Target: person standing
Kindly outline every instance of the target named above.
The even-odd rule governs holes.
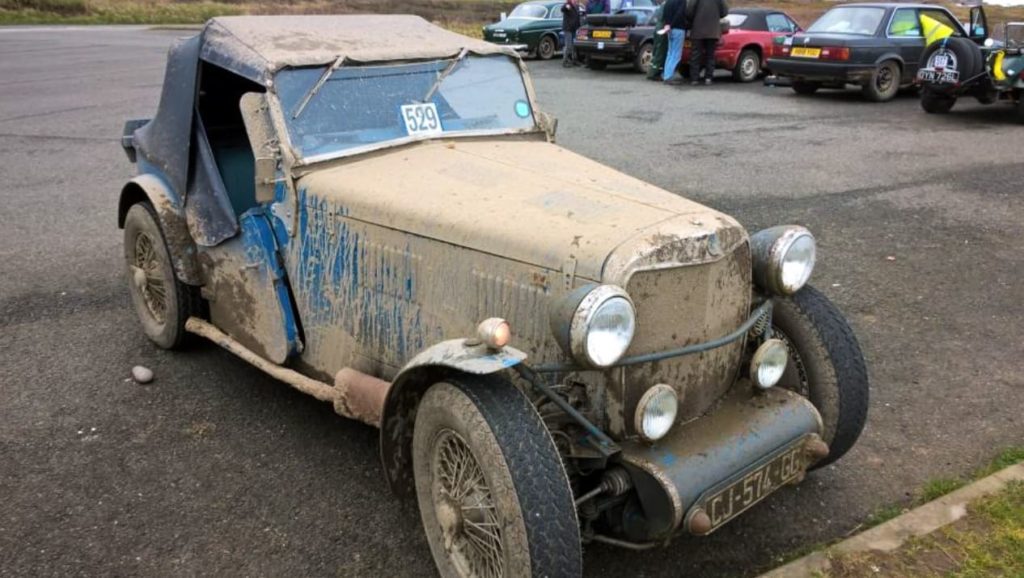
[[[645,77],[649,80],[661,80],[666,58],[668,41],[665,34],[659,34],[655,33],[653,41],[653,48],[652,59]],[[661,3],[654,11],[651,22],[656,32],[663,29],[664,21],[664,12],[665,4]]]
[[[690,80],[693,85],[699,84],[699,75],[703,61],[705,72],[704,84],[711,85],[714,73],[715,55],[715,47],[721,36],[721,21],[728,13],[728,8],[724,0],[689,0],[687,14],[690,25],[691,51],[690,56]]]
[[[570,67],[574,65],[575,61],[575,53],[574,46],[575,36],[581,24],[581,20],[580,7],[575,0],[566,0],[561,8],[562,18],[562,28],[564,39],[562,67]]]
[[[681,77],[678,73],[677,69],[682,57],[682,50],[688,25],[687,16],[687,0],[666,0],[663,16],[664,23],[662,29],[659,33],[668,35],[668,45],[662,77],[663,81],[670,84],[677,84],[681,82]]]

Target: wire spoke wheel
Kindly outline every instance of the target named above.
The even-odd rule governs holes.
[[[466,441],[457,433],[449,429],[442,429],[436,436],[433,444],[432,467],[434,475],[433,494],[435,511],[443,532],[444,542],[454,564],[462,575],[499,578],[505,576],[501,526],[493,496],[480,466]]]
[[[162,323],[166,320],[167,302],[167,296],[162,267],[154,241],[148,233],[140,231],[135,240],[133,267],[133,280],[137,289],[140,293],[148,311],[158,323]]]
[[[441,578],[490,578],[520,576],[545,576],[549,578],[579,578],[582,570],[579,524],[568,479],[555,443],[530,400],[508,380],[497,376],[452,375],[428,388],[417,407],[411,443],[413,479],[424,531]]]

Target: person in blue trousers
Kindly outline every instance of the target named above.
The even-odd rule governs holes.
[[[682,76],[678,73],[677,68],[681,61],[686,28],[688,29],[686,4],[687,0],[667,0],[664,9],[664,26],[658,33],[668,35],[668,48],[662,76],[663,81],[669,84],[682,84]]]

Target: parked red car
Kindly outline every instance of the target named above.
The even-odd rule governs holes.
[[[741,82],[751,82],[759,76],[772,53],[773,42],[775,38],[798,32],[801,28],[796,21],[780,10],[760,8],[737,8],[730,11],[726,18],[729,22],[729,31],[723,35],[716,48],[716,67],[732,70],[734,79]],[[688,39],[684,47],[683,64],[687,63],[690,44]]]

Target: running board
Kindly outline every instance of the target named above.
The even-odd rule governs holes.
[[[298,390],[319,400],[332,403],[336,413],[348,418],[379,427],[381,413],[390,383],[350,368],[343,368],[336,376],[334,386],[308,377],[296,371],[276,364],[258,355],[207,321],[191,316],[185,323],[185,331],[209,340],[274,378],[287,384]]]

